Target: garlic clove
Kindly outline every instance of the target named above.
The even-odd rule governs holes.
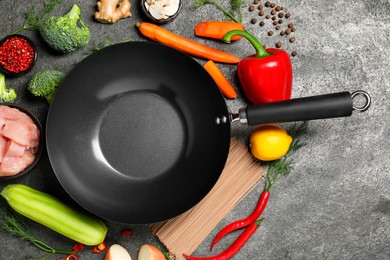
[[[179,7],[180,0],[170,0],[171,4],[170,5],[165,7],[166,15],[171,16],[173,16],[178,11]]]
[[[155,0],[155,4],[157,5],[161,5],[159,6],[164,7],[166,4],[166,0]]]
[[[150,6],[149,11],[153,18],[154,17],[156,19],[163,19],[166,14],[166,13],[165,9],[161,6],[156,4]]]
[[[148,12],[149,12],[150,5],[146,2],[148,1],[145,1],[144,4],[145,7]]]

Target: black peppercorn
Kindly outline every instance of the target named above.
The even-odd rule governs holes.
[[[259,24],[260,26],[264,26],[265,24],[264,20],[263,22],[262,20]]]
[[[290,18],[291,14],[290,13],[286,13],[285,16],[285,18],[288,18],[286,19]]]
[[[273,31],[269,31],[268,34],[268,36],[272,36],[273,35]]]
[[[252,18],[251,21],[252,25],[253,24],[257,23],[257,19],[256,18]]]
[[[282,43],[279,41],[274,45],[278,48],[281,48],[282,47]]]
[[[249,8],[249,11],[254,11],[255,10],[255,6],[251,5]]]
[[[298,54],[297,53],[296,51],[293,51],[291,55],[294,57]]]

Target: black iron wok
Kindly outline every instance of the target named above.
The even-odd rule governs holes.
[[[282,122],[334,117],[349,116],[354,109],[363,110],[367,107],[354,108],[350,92],[345,92],[244,108],[236,114],[229,113],[222,95],[212,79],[197,62],[188,56],[163,45],[145,42],[131,42],[108,47],[84,59],[68,74],[59,88],[50,107],[47,120],[46,137],[49,158],[56,176],[69,195],[84,208],[96,215],[111,221],[132,224],[154,223],[179,215],[197,204],[213,187],[224,167],[230,144],[230,122],[236,120],[243,123],[256,124],[271,122]],[[369,103],[369,96],[362,91],[364,95]]]

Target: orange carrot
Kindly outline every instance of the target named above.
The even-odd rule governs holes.
[[[209,38],[216,39],[222,39],[223,36],[228,32],[232,30],[240,30],[244,31],[244,27],[242,24],[230,21],[204,21],[206,22],[201,22],[196,25],[194,29],[194,31],[196,36]],[[238,35],[233,37],[230,39],[234,41],[242,38],[242,36],[238,36]]]
[[[237,94],[234,88],[229,82],[220,70],[212,60],[207,61],[203,66],[205,69],[210,75],[214,80],[221,91],[227,98],[236,98]]]
[[[238,57],[226,52],[216,49],[212,48],[189,39],[173,33],[161,27],[151,23],[143,22],[136,24],[142,35],[152,40],[156,41],[165,45],[194,56],[209,60],[217,62],[236,64],[241,60]]]

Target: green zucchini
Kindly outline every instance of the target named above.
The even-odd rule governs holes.
[[[107,227],[103,221],[93,216],[82,213],[66,205],[58,199],[52,196],[22,184],[13,184],[5,187],[0,193],[7,201],[11,208],[22,215],[35,221],[71,239],[83,244],[91,246],[99,244],[104,241],[107,233]]]

